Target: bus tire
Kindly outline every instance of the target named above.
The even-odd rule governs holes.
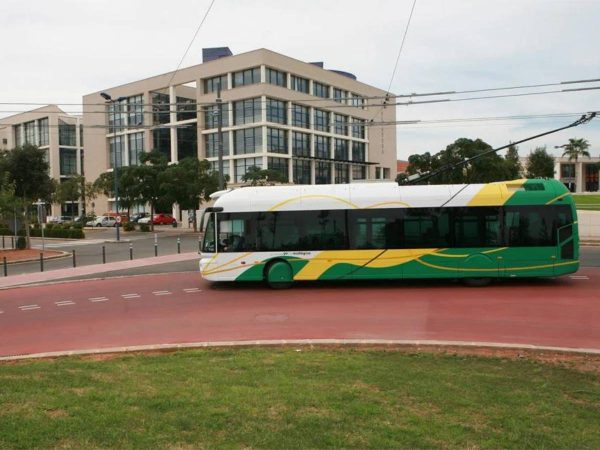
[[[466,286],[471,287],[483,287],[489,285],[491,282],[491,278],[484,277],[480,277],[478,278],[467,278],[463,279],[463,282]]]
[[[291,266],[285,260],[276,260],[269,263],[265,269],[265,279],[270,288],[275,289],[286,289],[291,287],[293,282],[293,272]]]

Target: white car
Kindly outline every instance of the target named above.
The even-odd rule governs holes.
[[[110,216],[98,216],[93,220],[86,223],[87,226],[98,227],[115,227],[117,223],[115,218]]]

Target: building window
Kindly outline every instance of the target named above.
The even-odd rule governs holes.
[[[293,182],[296,184],[311,184],[311,161],[307,160],[299,160],[295,159],[293,162]]]
[[[267,99],[267,121],[276,123],[285,124],[287,123],[287,111],[286,102],[284,101],[268,98]]]
[[[43,118],[38,121],[39,129],[39,145],[42,146],[48,146],[49,144],[49,123],[48,118]]]
[[[127,117],[125,111],[126,107],[127,99],[123,99],[122,101],[118,102],[112,102],[107,105],[108,113],[109,133],[122,132],[124,127],[126,124]]]
[[[253,158],[241,158],[235,160],[235,183],[243,183],[243,176],[245,175],[249,168],[253,167],[262,168],[262,157],[257,157]]]
[[[349,153],[348,150],[348,141],[344,139],[336,139],[334,140],[335,150],[335,159],[338,160],[348,160]]]
[[[335,183],[338,184],[345,184],[349,182],[349,166],[348,164],[344,164],[336,163],[335,166]]]
[[[390,169],[388,168],[383,168],[383,179],[390,179]]]
[[[325,136],[315,135],[314,138],[315,157],[320,158],[324,158],[329,159],[331,158],[330,151],[330,138]]]
[[[204,137],[205,148],[206,154],[206,158],[214,157],[218,157],[218,144],[219,140],[218,133],[212,133],[210,134],[205,134]],[[226,156],[230,154],[229,143],[229,132],[222,133],[223,139],[223,155]]]
[[[334,114],[334,133],[341,135],[347,136],[348,134],[348,116],[338,114]]]
[[[217,128],[218,126],[219,113],[217,105],[211,105],[204,108],[205,128],[208,129]],[[229,115],[227,112],[227,104],[222,106],[222,126],[225,127],[229,126],[229,121],[228,123]]]
[[[301,105],[293,104],[292,107],[292,125],[297,127],[308,128],[310,127],[309,108]]]
[[[138,127],[143,126],[144,120],[143,95],[137,95],[127,98],[128,106],[128,125],[131,127]]]
[[[267,127],[267,151],[274,153],[281,153],[286,154],[288,153],[287,138],[287,131],[279,129]]]
[[[287,87],[287,73],[270,68],[266,68],[266,81],[267,83],[283,87]]]
[[[365,148],[365,144],[361,142],[357,142],[353,141],[352,144],[352,160],[362,162],[366,161]]]
[[[333,97],[334,101],[341,103],[346,103],[347,91],[341,89],[335,88],[333,90]]]
[[[319,131],[330,132],[330,113],[324,110],[314,109],[314,129]]]
[[[35,121],[31,121],[23,124],[24,128],[24,143],[26,144],[37,145],[36,139],[35,128]]]
[[[269,157],[267,161],[268,170],[269,169],[276,171],[282,174],[286,183],[289,179],[289,159],[285,158]]]
[[[233,73],[233,88],[252,84],[260,83],[260,67],[248,69],[241,71]]]
[[[360,138],[364,139],[365,137],[365,121],[361,119],[353,118],[352,123],[352,136],[356,138]]]
[[[152,92],[151,95],[152,101],[153,123],[155,125],[161,124],[165,124],[170,122],[170,104],[169,95],[157,92]],[[109,117],[109,123],[113,119]]]
[[[233,103],[234,115],[234,125],[239,125],[260,122],[262,121],[262,108],[261,97],[238,101]]]
[[[124,164],[124,151],[123,153],[124,141],[123,136],[118,136],[110,138],[109,163],[109,167],[114,168],[115,164],[115,154],[116,156],[117,167],[122,167]]]
[[[575,178],[575,164],[561,164],[560,169],[560,177],[563,178]]]
[[[160,128],[152,130],[153,140],[153,146],[152,148],[157,150],[165,157],[168,162],[171,162],[171,144],[170,129],[166,128]]]
[[[328,85],[317,82],[313,82],[313,95],[316,96],[323,98],[329,98],[329,92],[330,86]]]
[[[362,180],[366,179],[366,167],[361,165],[356,165],[352,166],[352,176],[354,180]]]
[[[60,175],[73,175],[77,174],[77,150],[64,148],[59,148],[60,166]]]
[[[364,109],[366,102],[364,98],[358,94],[352,93],[350,97],[350,105]]]
[[[204,80],[204,93],[208,93],[217,92],[220,84],[221,90],[225,90],[228,89],[227,74],[212,77]]]
[[[376,167],[375,170],[375,179],[381,179],[381,167]]]
[[[23,139],[22,135],[23,125],[16,125],[15,127],[14,125],[15,140],[16,146],[19,147],[23,145]]]
[[[197,138],[197,127],[195,123],[189,126],[176,129],[177,141],[177,160],[180,161],[185,158],[197,158],[198,145]]]
[[[193,119],[197,119],[197,108],[196,101],[193,99],[181,97],[176,97],[176,101],[177,103],[176,107],[177,115],[177,121],[181,121]]]
[[[292,132],[292,154],[295,156],[301,156],[310,157],[310,135],[306,133],[296,132]]]
[[[76,146],[76,135],[77,131],[76,129],[76,125],[67,124],[59,119],[59,145],[64,146]]]
[[[235,131],[235,139],[234,154],[238,155],[241,154],[254,153],[262,151],[262,127],[257,127],[255,128],[251,128]]]
[[[228,160],[224,160],[223,163],[223,174],[225,178],[230,177],[230,161]],[[219,160],[215,161],[210,161],[211,169],[213,171],[218,173],[219,172],[218,161]]]
[[[141,163],[140,159],[142,154],[144,153],[144,134],[143,132],[128,134],[128,143],[129,161],[129,165],[140,165]]]
[[[315,184],[331,184],[331,164],[327,162],[317,161],[315,163]]]
[[[305,78],[293,75],[291,77],[291,89],[294,90],[305,93],[309,94],[309,80]]]

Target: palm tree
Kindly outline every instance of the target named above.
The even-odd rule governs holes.
[[[565,149],[564,150],[562,157],[568,156],[569,161],[574,160],[577,162],[579,156],[584,156],[589,158],[590,154],[587,150],[590,146],[589,142],[585,139],[570,138],[569,143],[557,147]]]

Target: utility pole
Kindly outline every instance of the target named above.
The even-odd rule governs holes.
[[[223,138],[222,127],[223,123],[222,110],[221,87],[221,84],[219,80],[217,87],[217,99],[216,99],[218,111],[218,160],[219,182],[219,190],[224,190],[223,157]]]

